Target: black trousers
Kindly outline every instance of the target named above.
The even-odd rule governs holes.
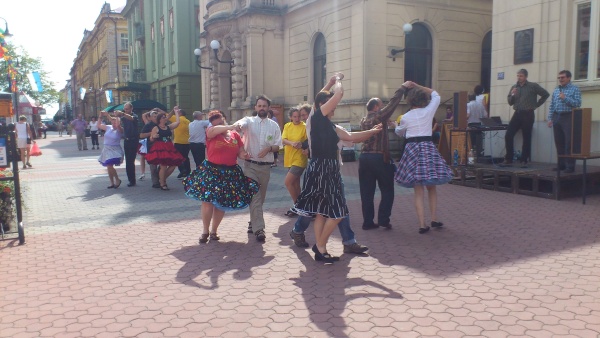
[[[137,152],[139,141],[138,139],[125,139],[124,142],[124,149],[126,169],[127,177],[130,184],[134,185],[136,184],[135,167],[135,160],[137,156]]]
[[[390,218],[394,200],[394,172],[395,168],[392,163],[385,163],[383,160],[383,154],[375,153],[362,153],[359,158],[359,167],[358,171],[359,179],[359,187],[361,198],[361,204],[363,216],[363,226],[373,226],[375,216],[374,197],[378,185],[381,195],[377,216],[378,224],[384,226],[390,223]]]
[[[553,119],[553,124],[554,140],[558,155],[571,154],[571,144],[572,122],[572,117],[570,112],[568,113],[560,113],[557,118],[555,116]],[[573,169],[575,166],[575,159],[569,159],[559,158],[559,168]]]
[[[512,163],[514,154],[514,137],[520,128],[522,130],[523,138],[521,161],[523,162],[530,161],[531,151],[531,144],[532,130],[535,119],[534,110],[520,110],[515,112],[510,121],[506,131],[505,140],[506,153],[505,160]]]
[[[90,134],[91,138],[92,146],[99,146],[98,137],[98,131],[91,131]]]
[[[205,143],[190,143],[189,145],[195,164],[196,169],[205,159],[206,146]]]
[[[178,167],[180,173],[187,176],[191,171],[189,158],[190,146],[189,144],[182,144],[174,143],[175,148],[185,159],[185,161],[180,165]]]

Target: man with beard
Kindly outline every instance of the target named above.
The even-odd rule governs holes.
[[[281,130],[276,122],[268,118],[268,111],[271,103],[270,99],[263,95],[256,99],[255,108],[256,116],[245,117],[234,123],[237,131],[244,131],[243,139],[245,150],[251,158],[245,160],[244,171],[245,175],[259,182],[260,186],[259,193],[253,196],[250,206],[251,219],[249,229],[255,234],[257,241],[264,242],[266,238],[265,231],[265,224],[263,214],[263,205],[266,195],[270,174],[271,165],[274,160],[273,152],[278,151],[282,146]]]

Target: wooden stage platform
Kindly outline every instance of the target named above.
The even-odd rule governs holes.
[[[581,165],[577,165],[574,173],[567,174],[561,171],[559,179],[556,172],[552,170],[557,164],[539,163],[529,163],[528,168],[521,168],[517,163],[512,167],[501,167],[491,164],[483,164],[451,166],[456,177],[449,183],[477,188],[546,198],[555,199],[577,196],[582,196],[583,190],[583,171]],[[600,167],[587,165],[586,194],[600,193]]]

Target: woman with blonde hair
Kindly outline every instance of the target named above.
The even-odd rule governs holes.
[[[285,185],[292,199],[293,203],[295,203],[301,190],[300,183],[301,176],[307,165],[308,157],[302,152],[302,143],[307,140],[306,127],[305,123],[301,121],[299,109],[294,107],[289,110],[289,116],[291,121],[285,124],[282,135],[282,142],[284,146],[284,168],[289,168],[285,178]],[[291,208],[284,215],[291,217],[296,216],[295,212]]]

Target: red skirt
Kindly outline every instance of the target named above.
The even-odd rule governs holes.
[[[152,145],[149,152],[145,156],[147,162],[154,165],[173,166],[178,166],[182,164],[185,160],[183,156],[176,150],[172,142],[173,141],[155,141]]]

